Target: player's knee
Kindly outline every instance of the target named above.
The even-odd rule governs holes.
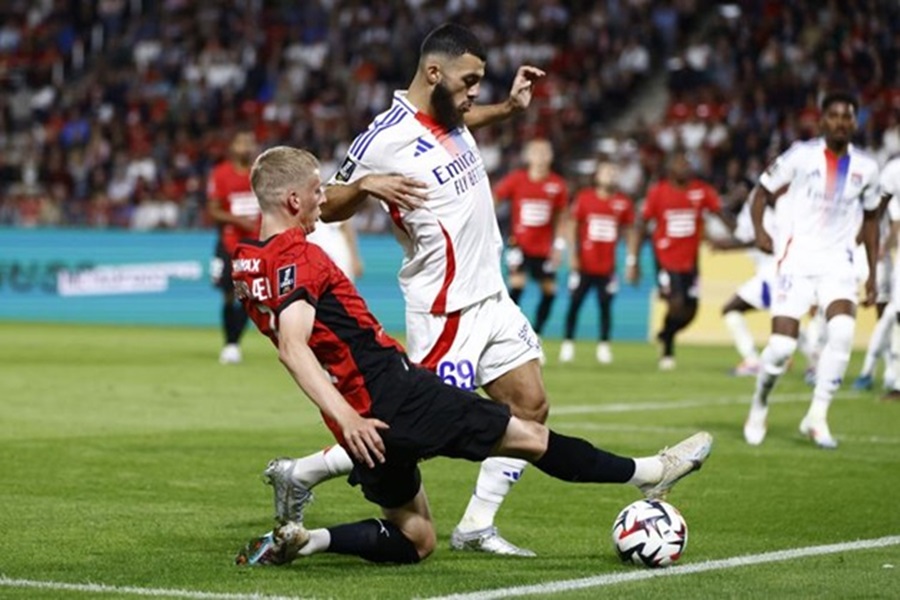
[[[420,561],[423,560],[432,554],[436,547],[437,540],[435,531],[433,527],[422,529],[422,532],[416,534],[416,539],[412,540]]]
[[[767,349],[771,363],[776,366],[782,366],[787,362],[796,350],[798,343],[796,338],[780,334],[773,334],[770,338]]]
[[[849,356],[853,342],[855,327],[855,319],[848,315],[840,314],[831,318],[827,324],[827,337],[828,343],[832,350]]]

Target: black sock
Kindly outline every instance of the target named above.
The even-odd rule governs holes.
[[[532,464],[554,478],[572,482],[609,483],[626,483],[634,476],[635,464],[633,459],[612,454],[599,449],[582,439],[569,437],[550,431],[547,449],[543,456]]]
[[[552,305],[555,299],[555,294],[543,294],[542,296],[537,310],[535,326],[535,332],[539,335],[541,334],[543,327],[549,316]]]
[[[240,304],[234,302],[230,303],[226,302],[223,307],[223,321],[225,333],[226,344],[237,344],[240,339],[248,320],[248,316]]]
[[[415,546],[392,522],[378,519],[369,519],[364,521],[327,528],[332,538],[327,552],[358,556],[369,561],[379,563],[394,563],[407,564],[420,562],[420,558]]]
[[[509,288],[509,294],[512,301],[518,305],[524,290],[524,288]]]

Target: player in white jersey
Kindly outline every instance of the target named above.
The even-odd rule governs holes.
[[[718,241],[713,245],[720,250],[749,248],[750,255],[755,265],[755,273],[751,278],[742,284],[722,308],[723,321],[734,339],[735,347],[741,357],[741,361],[733,371],[735,376],[752,376],[757,374],[759,366],[759,358],[752,335],[747,326],[744,313],[754,310],[768,310],[771,303],[771,295],[775,274],[775,262],[773,256],[754,248],[755,236],[750,209],[753,190],[738,215],[733,233],[734,242]],[[774,208],[766,207],[763,217],[763,227],[771,237],[775,233]],[[776,193],[776,199],[787,190],[786,186]]]
[[[832,92],[823,98],[820,125],[822,137],[808,142],[798,142],[775,160],[761,176],[751,209],[758,248],[775,254],[777,274],[771,309],[772,317],[771,337],[761,356],[761,366],[751,407],[744,429],[745,440],[752,445],[761,444],[765,437],[769,393],[796,349],[801,318],[813,304],[824,308],[827,321],[826,344],[818,363],[816,382],[810,406],[800,425],[800,431],[822,448],[837,448],[827,421],[827,412],[834,394],[842,381],[849,361],[854,332],[858,289],[853,264],[855,240],[861,224],[869,267],[864,304],[872,304],[875,299],[875,267],[878,239],[878,165],[874,158],[854,147],[850,141],[856,129],[857,100],[848,94]],[[762,223],[765,205],[774,205],[773,193],[784,185],[790,186],[777,203],[777,232],[774,240],[765,230]]]
[[[405,252],[398,279],[406,302],[407,352],[413,360],[433,370],[448,384],[469,389],[480,387],[493,399],[509,405],[515,416],[544,423],[549,410],[539,364],[541,348],[529,321],[508,295],[501,272],[502,241],[494,209],[492,193],[482,159],[470,130],[516,114],[530,105],[533,81],[545,73],[527,65],[518,70],[506,103],[474,106],[484,74],[486,53],[477,38],[465,28],[448,23],[432,31],[423,42],[417,71],[407,91],[395,92],[392,105],[352,142],[345,159],[327,187],[328,202],[323,206],[323,221],[347,219],[371,193],[381,198],[393,221],[393,232]],[[474,494],[450,541],[453,548],[532,557],[533,553],[509,543],[498,534],[493,519],[507,493],[520,477],[526,462],[509,458],[490,458],[483,463]],[[266,472],[278,495],[281,488],[300,498],[307,487],[350,470],[351,462],[341,447],[291,462],[274,460]]]
[[[880,176],[880,182],[882,194],[882,202],[886,207],[891,225],[892,238],[897,241],[898,256],[895,257],[891,301],[886,312],[892,313],[897,320],[892,329],[890,349],[890,357],[895,377],[890,389],[883,397],[884,400],[895,401],[900,400],[900,383],[897,370],[900,365],[900,155],[889,161],[884,167]]]

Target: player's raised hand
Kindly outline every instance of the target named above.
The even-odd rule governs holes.
[[[417,180],[397,174],[380,175],[372,174],[364,177],[360,182],[361,189],[369,194],[389,203],[410,211],[422,207],[427,199],[427,184]]]
[[[372,418],[364,418],[353,412],[346,421],[341,423],[342,432],[347,448],[355,459],[371,468],[375,466],[375,462],[384,463],[386,450],[379,429],[388,429],[389,425],[378,419]]]
[[[523,110],[529,106],[533,95],[534,82],[546,75],[545,71],[532,66],[524,65],[519,67],[511,87],[509,99],[510,104],[517,110]]]

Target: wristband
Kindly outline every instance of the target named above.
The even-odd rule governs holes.
[[[567,245],[565,239],[561,237],[556,237],[553,243],[553,247],[555,250],[562,251],[566,249]]]
[[[630,267],[631,266],[636,266],[637,264],[637,258],[636,256],[632,254],[628,254],[625,258],[625,265]]]

